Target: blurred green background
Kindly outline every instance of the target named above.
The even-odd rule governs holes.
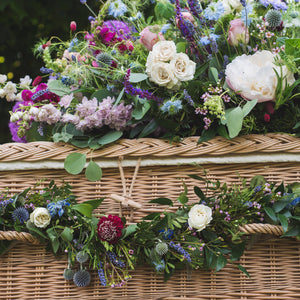
[[[77,25],[77,31],[88,29],[89,23],[88,18],[92,13],[78,0],[53,0],[49,1],[27,0],[0,0],[0,18],[1,22],[0,31],[0,74],[6,74],[14,83],[19,83],[19,79],[28,75],[33,79],[40,74],[39,70],[43,65],[42,61],[34,56],[32,49],[35,44],[42,38],[49,38],[52,36],[57,36],[64,40],[68,39],[70,35],[69,25],[71,21],[76,21]],[[11,142],[11,136],[8,128],[9,112],[14,104],[0,98],[0,144]],[[88,0],[87,3],[96,11],[100,3],[95,0]]]

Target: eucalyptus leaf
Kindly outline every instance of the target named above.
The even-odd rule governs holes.
[[[68,173],[75,175],[80,173],[83,169],[85,165],[86,161],[86,154],[76,153],[70,153],[66,158],[64,162],[64,167]]]
[[[96,181],[100,180],[102,177],[102,169],[94,161],[90,161],[85,171],[85,175],[88,180],[93,182]]]
[[[48,82],[47,86],[48,86],[49,91],[59,96],[62,96],[70,94],[71,92],[70,88],[67,85],[63,84],[61,80],[54,80],[49,82]]]
[[[243,118],[243,112],[240,106],[237,107],[228,109],[225,112],[226,123],[229,133],[229,137],[232,138],[236,137],[238,135],[242,128]]]
[[[146,74],[142,73],[131,73],[129,78],[129,82],[133,83],[137,83],[145,80],[149,77]]]
[[[209,74],[209,78],[210,80],[215,82],[216,84],[218,81],[218,70],[214,67],[210,67],[209,69],[208,76]]]
[[[255,106],[256,105],[258,100],[257,99],[253,99],[255,100],[247,101],[247,102],[243,107],[242,109],[243,113],[243,117],[247,116]]]
[[[73,235],[72,231],[69,227],[65,227],[61,234],[61,236],[63,240],[71,242],[73,239]]]
[[[137,228],[137,225],[135,224],[130,224],[127,228],[123,230],[122,239],[124,239],[135,232]]]
[[[147,112],[148,112],[151,107],[150,103],[148,102],[144,103],[143,105],[139,103],[135,106],[135,108],[132,113],[132,117],[136,119],[137,120],[138,120],[142,119]]]
[[[107,133],[100,138],[98,139],[98,143],[101,145],[109,144],[119,139],[123,134],[123,132],[121,131],[111,131]]]

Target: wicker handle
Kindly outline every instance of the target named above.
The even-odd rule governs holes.
[[[281,226],[277,225],[263,224],[247,224],[249,225],[240,226],[240,231],[241,231],[247,234],[252,234],[259,233],[270,234],[278,236],[282,235],[284,232]],[[32,234],[24,232],[8,231],[0,231],[0,240],[11,240],[9,241],[16,240],[21,241],[26,243],[30,243],[36,245],[40,244],[39,240],[31,235]]]
[[[241,231],[247,234],[252,234],[259,233],[270,234],[278,236],[280,236],[285,233],[284,232],[282,226],[277,225],[263,224],[257,223],[259,224],[252,223],[254,224],[250,224],[242,226],[239,227],[240,231]]]
[[[10,240],[8,241],[16,240],[21,241],[25,243],[30,243],[34,245],[36,245],[40,244],[39,240],[31,235],[30,233],[13,231],[0,231],[0,240]]]

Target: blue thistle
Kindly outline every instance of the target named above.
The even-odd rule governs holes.
[[[88,253],[87,253],[83,251],[79,251],[76,256],[76,260],[80,263],[84,263],[88,260],[89,256]]]
[[[90,285],[89,284],[91,280],[91,276],[89,272],[85,270],[80,270],[76,272],[73,277],[73,280],[76,286],[80,287],[84,287],[88,285]]]
[[[29,218],[29,212],[23,207],[19,207],[15,209],[12,214],[12,217],[15,223],[18,220],[20,224],[22,224],[28,220]]]

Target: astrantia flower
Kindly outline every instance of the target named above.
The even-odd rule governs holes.
[[[116,216],[109,215],[108,217],[102,217],[99,222],[98,225],[98,234],[99,238],[103,241],[107,241],[111,244],[115,244],[122,235],[122,230],[124,226],[122,221],[120,217]]]
[[[12,214],[12,217],[15,223],[18,220],[20,224],[22,224],[28,220],[29,218],[29,213],[26,208],[22,207],[19,207],[15,209]]]
[[[111,3],[108,9],[108,14],[116,18],[124,15],[127,11],[127,6],[120,0],[118,0]]]
[[[222,2],[216,2],[218,3],[212,2],[214,3],[210,3],[206,9],[204,11],[204,18],[206,18],[208,20],[218,20],[222,14],[223,14],[225,10],[223,5]]]

